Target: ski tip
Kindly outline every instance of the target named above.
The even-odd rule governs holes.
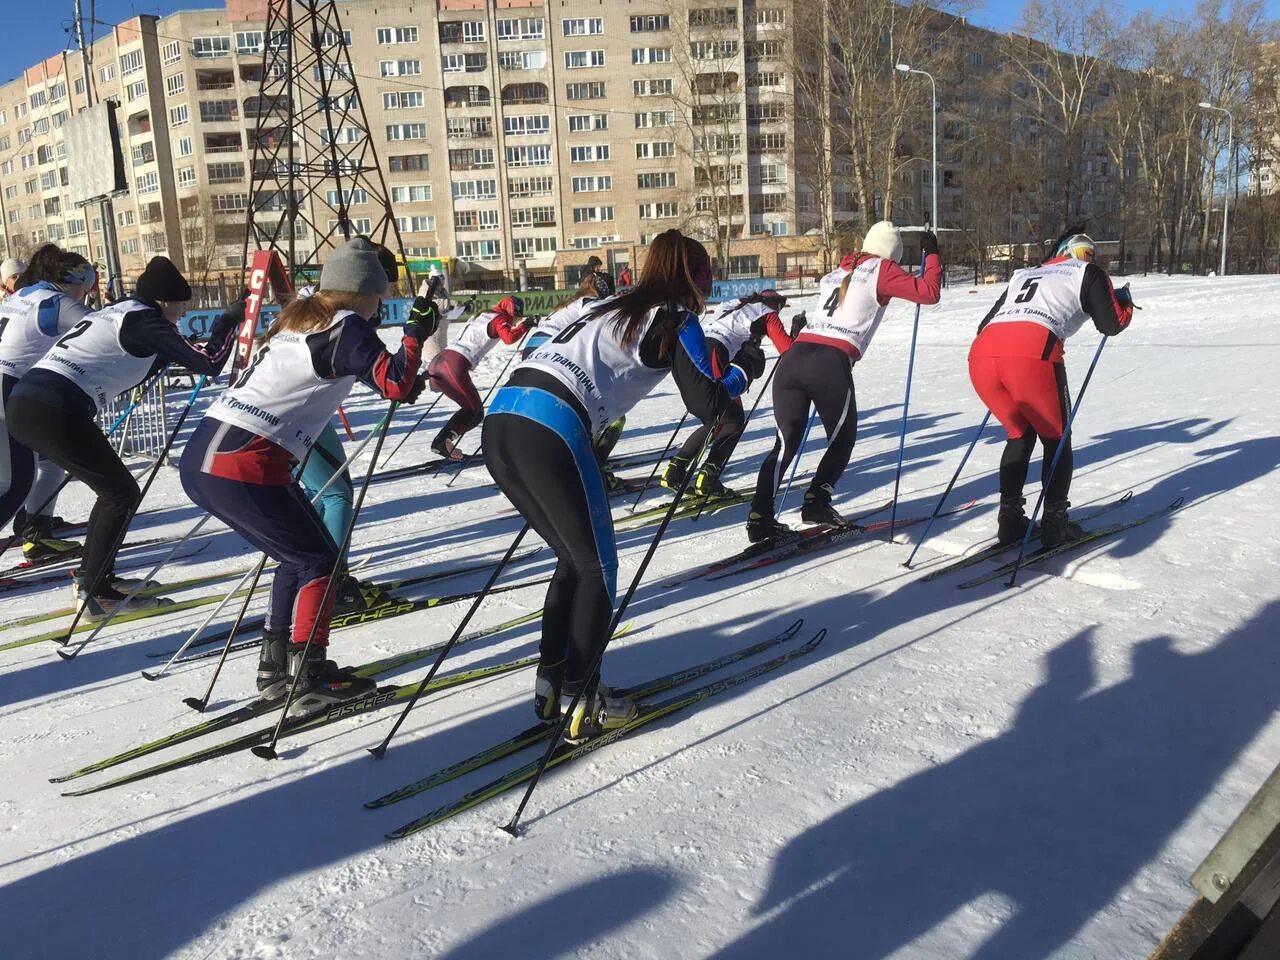
[[[273,760],[278,758],[278,754],[274,748],[268,745],[260,745],[252,748],[251,751],[254,755],[266,760]]]

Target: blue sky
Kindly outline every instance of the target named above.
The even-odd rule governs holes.
[[[6,65],[12,72],[75,43],[70,28],[73,12],[73,0],[53,0],[48,4],[10,0],[11,9],[4,14],[5,28],[11,40],[7,47]],[[96,19],[114,24],[140,13],[167,14],[179,9],[223,6],[221,0],[185,0],[96,0]],[[1024,0],[986,0],[970,17],[973,22],[995,29],[1007,30],[1017,26]],[[1146,8],[1177,14],[1183,14],[1195,4],[1193,0],[1120,0],[1116,5],[1131,11]],[[1267,8],[1271,16],[1280,19],[1280,0],[1267,0]],[[90,0],[82,0],[87,17]],[[0,80],[11,79],[5,74]]]

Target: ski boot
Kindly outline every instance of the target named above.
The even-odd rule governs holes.
[[[662,487],[673,490],[678,490],[684,482],[690,464],[689,460],[678,456],[672,458],[667,464],[658,481]]]
[[[312,644],[308,650],[305,643],[293,642],[288,647],[289,678],[299,677],[296,696],[291,709],[300,712],[324,708],[334,704],[364,696],[377,690],[376,682],[370,678],[356,676],[353,668],[341,667],[326,658],[327,648]]]
[[[374,609],[389,604],[392,600],[390,594],[375,583],[362,581],[347,573],[341,573],[335,591],[334,616],[352,614]]]
[[[290,679],[288,649],[289,651],[289,631],[264,629],[263,634],[256,683],[259,696],[263,701],[273,701],[284,697],[288,693]]]
[[[1041,525],[1041,543],[1046,550],[1080,538],[1086,533],[1083,528],[1068,519],[1067,515],[1068,501],[1046,502]]]
[[[791,534],[790,528],[776,519],[771,510],[767,511],[761,510],[753,506],[749,514],[746,529],[749,542],[755,544],[773,540],[787,539]]]
[[[612,471],[606,468],[602,468],[601,472],[607,494],[613,494],[627,489],[626,481],[619,477]]]
[[[848,521],[833,507],[831,502],[833,491],[830,485],[824,484],[819,487],[810,489],[806,491],[800,517],[805,523],[843,528],[856,526]]]
[[[45,524],[43,534],[52,537],[67,528],[76,527],[59,515],[47,515],[36,518],[33,523],[41,521]],[[20,507],[15,514],[12,523],[13,534],[21,536],[24,532],[24,528],[28,525],[28,515],[24,507]]]
[[[593,442],[593,450],[598,460],[602,465],[606,462],[620,438],[625,427],[626,419],[624,415],[610,423]]]
[[[457,443],[462,437],[452,431],[445,431],[432,442],[431,449],[440,456],[448,461],[459,462],[464,459],[464,455],[458,448]]]
[[[1012,498],[1002,497],[997,518],[998,525],[997,538],[998,543],[1002,546],[1010,545],[1021,540],[1032,525],[1024,510],[1025,498],[1019,497]]]
[[[42,516],[30,520],[24,533],[23,556],[26,563],[44,563],[72,556],[82,549],[82,544],[75,541],[60,539],[53,536],[55,518]],[[15,518],[15,530],[22,530],[18,526]]]
[[[638,710],[636,702],[628,698],[608,696],[602,687],[582,694],[573,710],[564,734],[566,742],[577,744],[624,725],[636,717]],[[561,693],[560,709],[563,713],[568,711],[573,696]]]
[[[85,617],[91,621],[95,621],[118,615],[151,611],[175,605],[171,598],[141,595],[130,597],[126,594],[109,586],[100,588],[92,597],[87,592],[87,585],[78,577],[73,580],[76,603],[85,606]]]
[[[540,720],[550,723],[559,719],[560,713],[561,686],[563,671],[563,660],[559,663],[547,666],[539,665],[535,680],[534,703],[534,712]]]
[[[692,485],[694,493],[699,496],[707,498],[725,497],[732,493],[721,482],[719,478],[720,469],[710,464],[705,464],[695,475]]]

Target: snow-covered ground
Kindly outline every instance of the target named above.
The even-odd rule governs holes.
[[[1280,279],[1134,279],[1141,314],[1104,352],[1077,421],[1074,502],[1080,509],[1136,491],[1120,520],[1186,497],[1186,507],[1059,564],[1027,571],[1019,588],[956,589],[956,577],[921,584],[921,573],[993,533],[999,434],[991,427],[952,496],[978,506],[938,525],[911,572],[900,566],[921,527],[904,530],[901,544],[866,543],[769,569],[768,574],[661,588],[660,581],[742,547],[744,510],[674,524],[629,612],[636,625],[606,657],[605,679],[621,685],[704,659],[805,617],[803,636],[827,628],[816,653],[548,776],[534,796],[518,840],[498,830],[517,800],[511,794],[402,842],[384,842],[385,832],[488,779],[494,767],[381,811],[362,803],[532,722],[529,671],[423,699],[381,763],[364,752],[384,734],[394,710],[287,741],[275,763],[243,753],[82,799],[65,799],[47,779],[197,720],[180,698],[204,691],[210,661],[149,684],[137,672],[188,632],[203,610],[112,632],[70,664],[44,645],[0,652],[0,954],[7,958],[526,958],[823,957],[917,960],[1144,957],[1193,897],[1185,880],[1280,757],[1278,520]],[[372,486],[353,549],[373,577],[498,556],[520,525],[479,467],[448,488],[435,476]],[[923,313],[900,517],[931,509],[982,414],[964,364],[973,329],[998,290],[954,287]],[[861,433],[839,502],[850,509],[884,502],[892,488],[912,310],[895,304],[856,377]],[[336,658],[352,664],[448,636],[465,607],[450,606],[335,635]],[[635,409],[618,453],[661,449],[680,410],[670,382]],[[165,468],[133,535],[179,536],[198,516]],[[241,540],[222,529],[169,576],[241,566],[251,559]],[[506,659],[536,650],[536,627],[457,650],[445,669]],[[726,479],[748,487],[773,434],[766,398]],[[230,660],[214,702],[222,710],[251,693],[255,656]],[[540,588],[499,595],[481,607],[476,627],[538,607]],[[63,588],[0,596],[3,621],[67,600]],[[636,568],[654,528],[620,534],[624,585]],[[1087,330],[1070,343],[1069,372],[1078,387],[1097,339]],[[363,390],[347,407],[362,434],[382,408]],[[424,458],[446,403],[397,458]],[[64,516],[83,517],[88,499],[77,487],[61,503]],[[441,594],[480,584],[476,574],[434,585]],[[510,581],[549,569],[542,556],[509,574]],[[505,359],[497,350],[477,377],[483,388]],[[391,429],[394,442],[417,416],[405,409]]]

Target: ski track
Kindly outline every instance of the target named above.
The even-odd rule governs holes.
[[[6,920],[6,958],[390,958],[589,957],[593,960],[777,957],[783,951],[871,960],[1144,957],[1193,898],[1186,879],[1271,769],[1280,747],[1277,628],[1275,480],[1280,452],[1273,372],[1280,360],[1275,314],[1280,278],[1132,278],[1141,313],[1104,353],[1076,423],[1074,504],[1082,512],[1133,488],[1135,500],[1105,517],[1120,521],[1186,496],[1183,510],[1066,557],[1023,569],[1017,586],[955,587],[983,564],[924,585],[918,576],[985,543],[993,532],[1000,429],[989,426],[950,502],[979,498],[978,507],[938,522],[910,572],[900,566],[924,527],[907,528],[896,544],[863,542],[742,576],[663,589],[657,584],[741,548],[744,508],[673,525],[627,615],[636,627],[606,656],[605,678],[623,684],[711,657],[806,617],[793,645],[828,627],[816,653],[547,775],[526,811],[519,839],[499,831],[520,795],[514,792],[398,843],[382,834],[486,781],[509,764],[497,764],[381,811],[361,804],[530,723],[531,670],[424,698],[381,763],[364,753],[386,732],[393,710],[288,739],[275,763],[240,754],[88,797],[63,799],[48,778],[198,720],[180,698],[203,692],[213,661],[179,667],[158,683],[141,679],[147,652],[175,648],[209,610],[108,631],[74,663],[61,663],[48,644],[0,653],[0,907]],[[376,557],[362,575],[392,577],[500,555],[520,525],[479,465],[445,489],[446,475],[371,486],[352,555]],[[968,383],[965,356],[974,328],[1000,288],[948,287],[941,306],[923,309],[900,516],[928,514],[983,412]],[[838,501],[849,508],[883,502],[892,489],[912,308],[895,302],[856,377],[861,434]],[[466,603],[336,633],[334,654],[350,664],[447,637]],[[618,454],[660,450],[678,414],[678,395],[668,381],[631,414]],[[131,535],[178,537],[199,517],[166,467]],[[767,398],[741,443],[725,481],[747,489],[774,436]],[[459,648],[446,671],[533,652],[537,625]],[[213,546],[178,566],[187,577],[252,564],[244,544],[215,523]],[[223,708],[251,694],[254,653],[230,658],[213,701]],[[541,588],[487,601],[468,630],[496,623],[540,604]],[[65,588],[3,594],[0,621],[66,603]],[[620,587],[628,582],[656,527],[620,533]],[[396,457],[398,467],[430,456],[427,444],[448,411],[443,403]],[[359,436],[377,421],[384,404],[361,389],[345,407]],[[1088,327],[1069,344],[1068,377],[1077,389],[1097,338]],[[483,572],[408,590],[412,597],[457,592],[483,582]],[[73,484],[59,511],[76,519],[88,510],[85,488]],[[508,358],[504,347],[485,359],[476,378],[482,392]],[[507,579],[544,575],[552,560],[540,554]],[[416,417],[405,411],[389,432],[395,444]],[[0,631],[0,643],[58,624]],[[801,458],[801,477],[815,466],[821,439]],[[792,296],[791,309],[815,309],[814,296]],[[426,661],[390,679],[418,679]]]

